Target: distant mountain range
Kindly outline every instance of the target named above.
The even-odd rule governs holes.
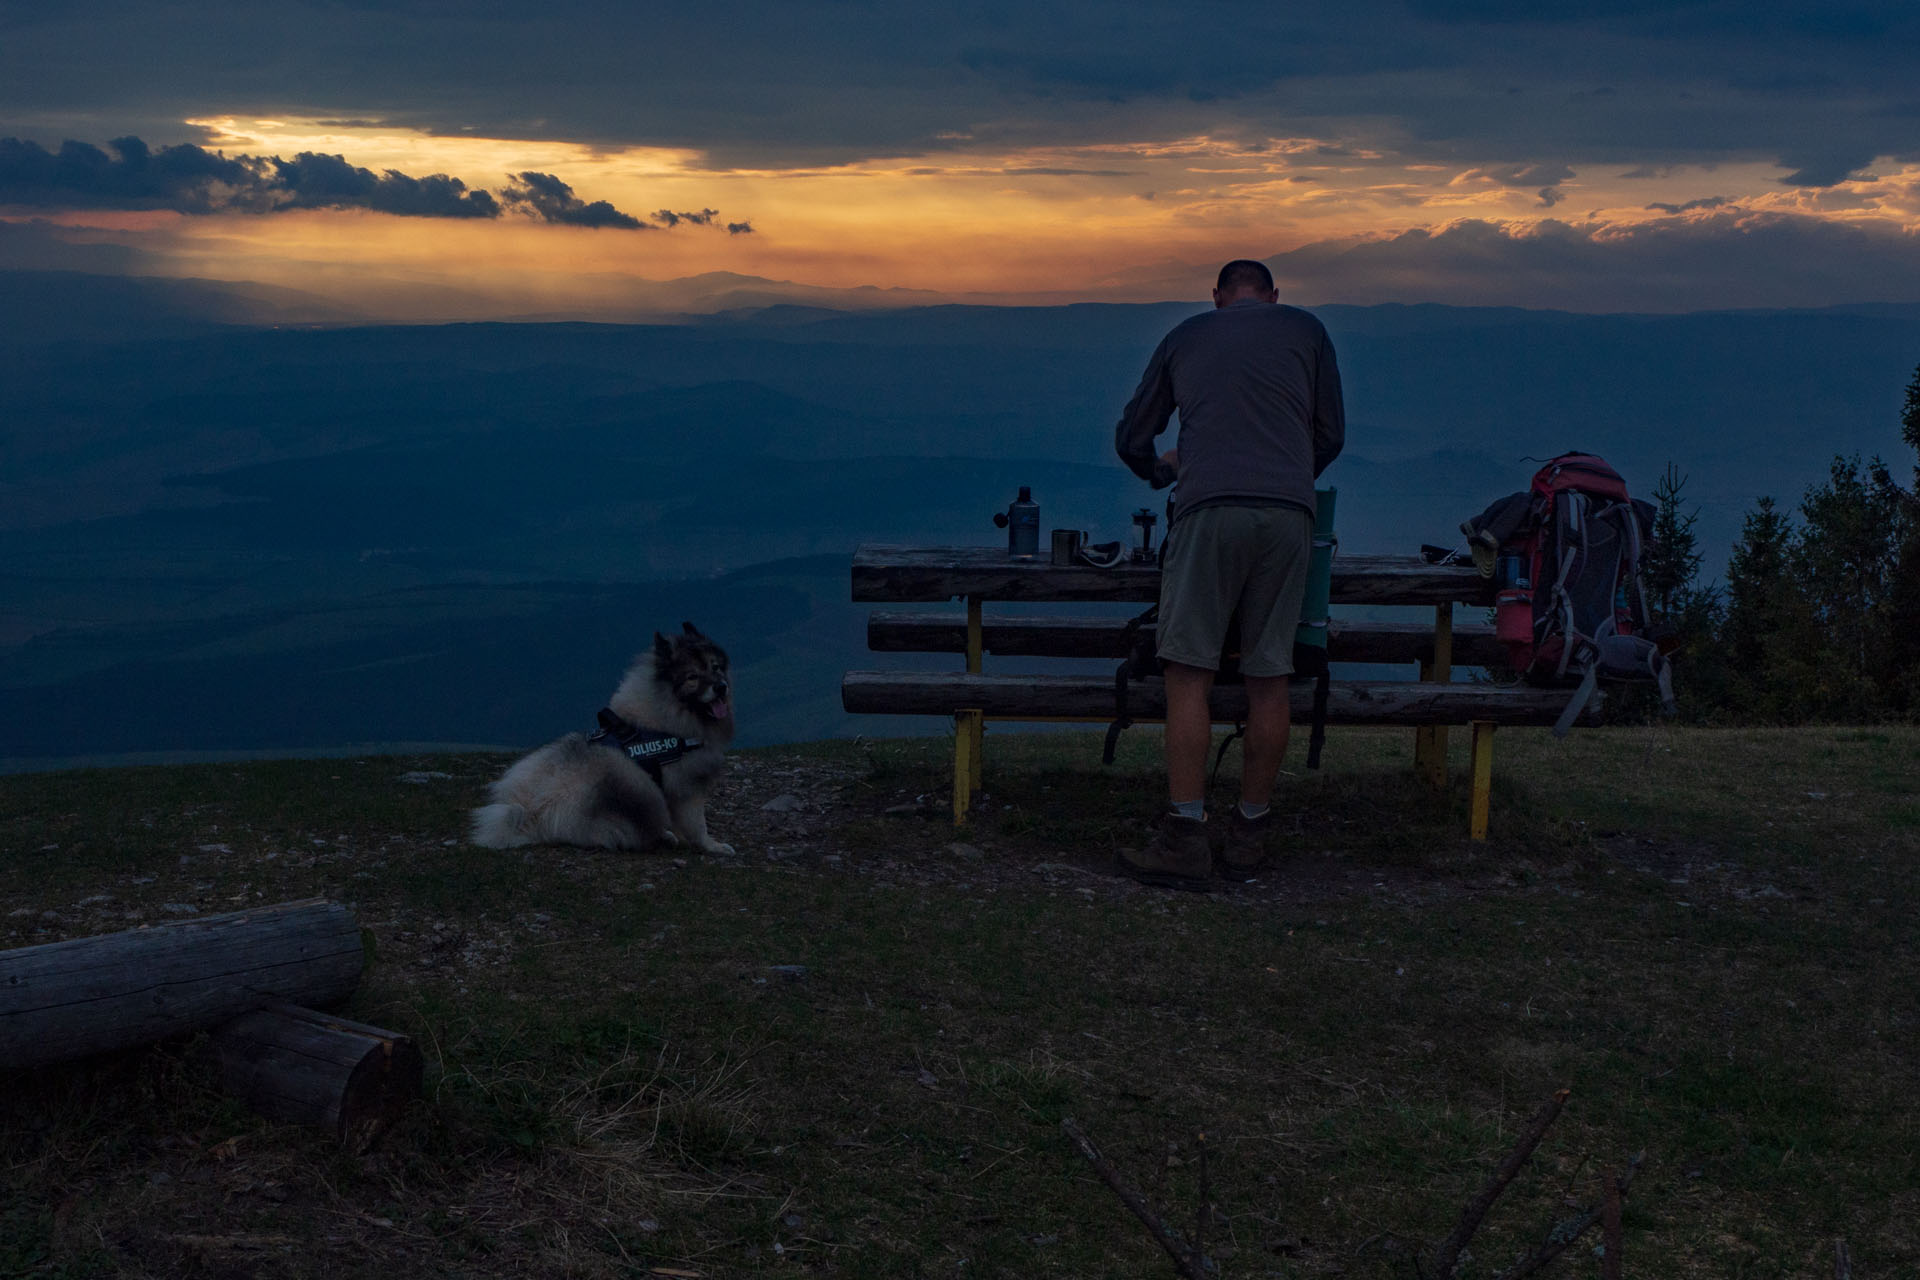
[[[1046,523],[1124,538],[1131,509],[1160,502],[1112,459],[1111,429],[1153,344],[1196,305],[926,306],[863,312],[790,301],[651,324],[511,323],[354,327],[282,291],[75,273],[0,272],[0,757],[19,762],[148,751],[303,748],[379,741],[529,743],[590,717],[628,652],[690,612],[739,651],[754,741],[820,736],[853,727],[836,709],[839,671],[869,662],[846,590],[845,558],[860,540],[995,543],[990,514],[1032,484]],[[1340,487],[1343,548],[1391,553],[1457,540],[1456,523],[1525,481],[1539,459],[1573,446],[1606,454],[1645,493],[1669,460],[1687,473],[1712,574],[1759,493],[1793,504],[1836,452],[1900,456],[1898,408],[1920,354],[1920,305],[1618,317],[1427,306],[1318,307],[1340,350],[1350,418],[1349,450],[1326,478]],[[676,282],[675,305],[690,310],[763,283],[740,277]]]

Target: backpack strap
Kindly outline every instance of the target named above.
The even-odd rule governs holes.
[[[1585,675],[1571,700],[1552,728],[1553,737],[1565,738],[1597,687],[1598,671],[1598,662],[1589,664]]]
[[[1558,554],[1557,572],[1550,599],[1552,608],[1559,614],[1561,634],[1568,639],[1562,646],[1555,676],[1564,678],[1574,653],[1573,637],[1578,634],[1572,601],[1566,584],[1576,564],[1583,562],[1587,553],[1585,513],[1586,497],[1576,492],[1562,492],[1555,504],[1555,548]]]
[[[1228,748],[1236,739],[1244,738],[1245,723],[1236,723],[1233,732],[1223,739],[1216,752],[1212,770],[1208,782],[1208,793],[1212,792],[1217,782],[1217,776]]]
[[[1133,722],[1129,714],[1128,704],[1129,662],[1123,662],[1115,673],[1115,717],[1106,730],[1102,755],[1102,763],[1109,766],[1114,762],[1118,737],[1122,731],[1131,726]]]
[[[1319,770],[1321,751],[1326,739],[1325,733],[1330,689],[1330,668],[1323,664],[1317,677],[1315,689],[1313,714],[1306,766],[1311,770]]]

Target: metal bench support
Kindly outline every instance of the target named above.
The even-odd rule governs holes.
[[[1484,841],[1487,837],[1489,819],[1494,731],[1496,727],[1492,722],[1476,721],[1472,723],[1472,790],[1470,816],[1470,838],[1475,841]]]
[[[1442,725],[1417,728],[1415,740],[1415,771],[1436,791],[1444,790],[1447,780],[1448,728]],[[1436,605],[1432,658],[1421,662],[1420,679],[1424,682],[1449,683],[1451,679],[1452,651],[1452,604]]]
[[[981,790],[984,746],[984,715],[980,709],[958,711],[955,722],[954,815],[956,826],[966,821],[973,794]],[[982,606],[979,597],[969,595],[967,599],[966,670],[972,674],[981,674],[983,659]]]

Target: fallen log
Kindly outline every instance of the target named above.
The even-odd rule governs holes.
[[[222,1086],[271,1120],[324,1127],[349,1148],[363,1151],[420,1094],[424,1065],[418,1046],[406,1035],[279,1002],[215,1027],[208,1039]]]
[[[1111,720],[1115,713],[1114,684],[1108,676],[992,675],[951,672],[850,671],[842,679],[843,708],[853,714],[947,714],[976,708],[990,718]],[[1447,725],[1480,722],[1502,725],[1551,725],[1565,708],[1572,691],[1531,687],[1380,681],[1333,681],[1330,687],[1327,722],[1336,725]],[[1128,692],[1129,715],[1138,721],[1165,717],[1164,683],[1156,678],[1131,683]],[[1222,723],[1244,721],[1248,712],[1245,686],[1215,686],[1211,701],[1213,720]],[[1293,716],[1304,723],[1312,711],[1313,683],[1295,680],[1291,690]],[[1597,694],[1580,716],[1580,724],[1599,724],[1601,698]]]
[[[320,1007],[341,1002],[352,992],[364,964],[359,924],[350,909],[319,898],[0,952],[0,1070],[31,1068],[211,1029],[273,1000]]]

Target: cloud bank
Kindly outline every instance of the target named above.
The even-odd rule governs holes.
[[[1883,223],[1852,224],[1797,214],[1743,212],[1702,202],[1700,212],[1630,224],[1566,222],[1550,218],[1524,225],[1467,219],[1434,229],[1320,242],[1267,259],[1285,298],[1311,302],[1369,303],[1435,301],[1461,305],[1502,305],[1598,312],[1808,307],[1920,298],[1920,234]]]
[[[752,230],[746,222],[719,224],[719,210],[658,211],[649,222],[623,212],[604,200],[584,201],[557,175],[530,171],[516,173],[498,195],[446,174],[415,176],[393,169],[377,172],[351,164],[341,155],[302,151],[289,160],[276,156],[227,155],[192,144],[152,147],[136,136],[112,139],[107,150],[73,139],[51,151],[34,141],[0,136],[0,207],[42,210],[167,210],[193,215],[232,213],[267,214],[291,210],[360,209],[402,217],[494,219],[509,211],[525,213],[544,222],[582,227],[632,230],[724,225],[733,235]]]
[[[311,0],[208,0],[189,17],[162,0],[92,0],[82,5],[13,5],[0,46],[0,129],[18,133],[76,119],[109,120],[128,134],[207,115],[290,115],[472,136],[695,148],[724,163],[763,167],[927,154],[960,146],[1062,146],[1190,137],[1341,137],[1390,150],[1400,159],[1466,166],[1653,166],[1770,160],[1790,186],[1830,187],[1877,156],[1920,154],[1920,10],[1905,0],[1848,0],[1821,8],[1796,0],[1604,0],[1560,7],[1509,0],[1356,0],[1341,6],[1172,6],[1161,0],[1066,0],[1041,7],[859,5],[857,20],[827,21],[787,0],[745,0],[729,6],[638,6],[580,0],[539,7],[412,0],[314,5]]]
[[[647,225],[636,218],[622,212],[604,200],[585,202],[574,195],[572,187],[554,175],[530,171],[514,174],[515,182],[503,191],[502,198],[508,205],[525,209],[546,222],[597,228],[645,229]]]

